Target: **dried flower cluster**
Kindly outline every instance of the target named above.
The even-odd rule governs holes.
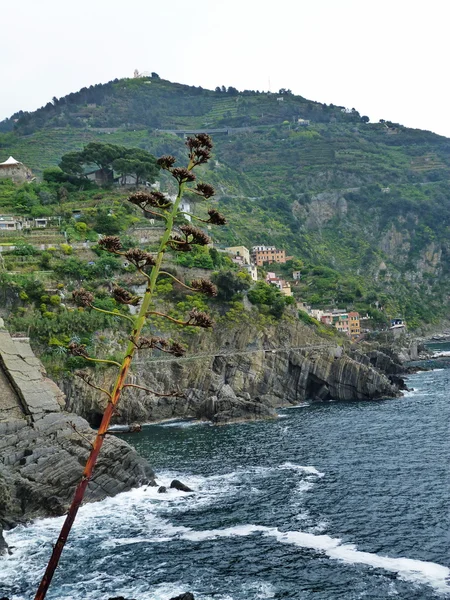
[[[124,255],[130,263],[131,263],[139,269],[141,269],[147,266],[153,266],[156,264],[156,260],[154,256],[150,253],[146,251],[142,250],[138,248],[131,248],[124,253]]]
[[[74,301],[78,306],[82,307],[86,307],[91,306],[94,299],[94,295],[90,292],[83,288],[78,289],[72,292],[72,297]]]
[[[120,304],[131,305],[135,306],[139,304],[141,298],[132,294],[127,290],[119,286],[114,286],[112,293],[113,298]]]
[[[120,238],[117,236],[105,236],[98,241],[98,245],[103,249],[109,252],[114,253],[118,253],[122,248],[122,244]]]
[[[194,189],[191,191],[193,191],[207,199],[211,198],[215,193],[215,189],[210,184],[204,183],[198,183]]]
[[[188,252],[192,251],[192,246],[184,239],[180,237],[182,236],[177,235],[173,235],[171,239],[168,242],[168,244],[172,250],[183,252]]]
[[[211,328],[213,325],[213,321],[210,316],[206,313],[195,308],[190,311],[188,320],[185,324],[205,328]]]
[[[137,192],[129,196],[128,201],[133,204],[139,207],[144,211],[149,212],[153,212],[146,209],[149,207],[161,209],[167,209],[171,205],[171,201],[162,193],[158,191],[146,192]]]
[[[168,353],[178,357],[184,356],[186,351],[184,347],[178,342],[174,341],[170,341],[160,337],[150,337],[152,338],[141,337],[138,344],[138,349],[156,349],[166,353]]]
[[[191,171],[183,167],[177,167],[172,169],[172,174],[175,179],[181,184],[181,183],[192,182],[196,180],[195,174]]]
[[[210,281],[205,279],[199,279],[191,281],[191,287],[195,290],[208,296],[213,297],[217,296],[218,291],[217,286]]]
[[[205,134],[198,134],[193,137],[187,138],[186,144],[189,149],[189,157],[194,166],[205,163],[211,158],[212,141],[209,135]]]
[[[187,252],[192,250],[192,244],[205,246],[211,243],[211,238],[200,229],[191,225],[182,225],[179,229],[184,234],[184,238],[176,234],[172,236],[168,243],[173,250]]]
[[[68,347],[68,350],[71,355],[81,357],[88,358],[89,356],[86,350],[86,345],[77,343],[78,342],[71,342]]]
[[[185,236],[187,242],[191,244],[200,245],[205,246],[211,243],[211,238],[200,229],[191,225],[183,225],[179,227]]]
[[[165,170],[169,170],[172,168],[176,161],[175,157],[171,155],[164,155],[157,160],[157,164],[163,169]]]
[[[220,212],[213,208],[208,210],[208,212],[209,218],[207,222],[211,224],[218,225],[225,225],[227,222],[225,216],[223,216]]]

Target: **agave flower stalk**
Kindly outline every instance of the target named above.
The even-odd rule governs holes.
[[[158,252],[154,260],[148,255],[136,255],[134,264],[143,274],[141,261],[145,258],[151,269],[150,275],[146,274],[147,284],[138,315],[133,318],[129,317],[133,322],[133,328],[121,363],[108,361],[119,370],[111,391],[102,390],[107,394],[108,400],[99,429],[92,444],[92,448],[84,468],[81,480],[77,486],[71,504],[34,600],[44,600],[78,511],[81,505],[112,418],[115,412],[123,390],[131,385],[126,382],[135,351],[146,344],[139,345],[142,330],[147,321],[156,312],[149,310],[166,249],[175,245],[173,234],[174,224],[186,185],[196,179],[192,169],[208,160],[212,145],[209,136],[202,134],[188,139],[187,144],[189,151],[189,162],[187,168],[172,167],[176,159],[168,155],[159,160],[161,168],[169,170],[178,183],[178,192],[173,205],[166,204],[162,195],[150,194],[148,200],[141,191],[131,197],[130,201],[145,211],[147,206],[157,204],[160,209],[164,211],[165,230],[160,242]],[[191,227],[184,226],[184,239],[180,238],[181,245],[188,246],[192,243],[206,243],[209,239],[202,232]],[[212,323],[207,314],[191,311],[188,321],[174,321],[182,325],[193,325],[201,327],[210,327]],[[128,295],[124,289],[115,287],[114,295],[115,299],[125,304],[135,304],[135,298]],[[93,295],[83,290],[78,292],[77,297],[81,304],[98,311],[92,304]],[[121,253],[120,241],[110,239],[102,246],[114,253]],[[75,344],[74,354],[96,362],[101,360],[90,358],[82,346]],[[169,351],[175,355],[181,356],[185,350],[175,341]],[[197,283],[198,287],[206,290],[207,284]],[[155,342],[153,347],[164,349]]]

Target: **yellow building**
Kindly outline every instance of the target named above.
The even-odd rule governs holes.
[[[348,313],[348,334],[353,338],[359,336],[361,332],[360,325],[360,316],[358,312],[353,311]]]
[[[250,264],[250,253],[248,249],[246,247],[242,246],[237,246],[233,247],[229,247],[225,248],[225,251],[238,257],[242,257],[244,264]]]

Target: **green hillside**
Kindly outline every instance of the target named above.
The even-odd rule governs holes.
[[[184,146],[182,137],[169,132],[176,130],[213,130],[214,157],[204,178],[217,186],[217,201],[230,224],[215,235],[217,244],[272,244],[286,249],[287,254],[303,261],[303,278],[295,294],[316,305],[351,305],[361,309],[382,305],[386,314],[405,316],[413,326],[446,317],[450,287],[448,256],[450,249],[450,140],[429,132],[410,129],[390,122],[370,123],[355,110],[313,102],[283,90],[276,94],[220,88],[213,91],[172,83],[156,77],[120,80],[83,89],[51,103],[32,113],[19,112],[0,124],[0,161],[11,155],[28,165],[38,176],[47,167],[58,164],[62,155],[94,141],[140,147],[158,155],[169,153],[181,156]]]

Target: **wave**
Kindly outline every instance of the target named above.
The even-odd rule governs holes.
[[[300,531],[291,531],[283,532],[278,529],[259,525],[246,524],[223,529],[198,531],[191,530],[181,534],[181,538],[193,542],[199,542],[227,537],[242,537],[259,533],[265,536],[273,537],[280,543],[292,545],[316,551],[324,554],[332,559],[349,564],[360,564],[396,573],[400,578],[416,583],[429,585],[442,594],[450,592],[449,580],[450,576],[450,568],[430,562],[402,557],[396,558],[358,550],[354,544],[345,544],[338,538],[333,538],[327,535],[317,535]]]
[[[80,511],[74,536],[69,542],[68,553],[75,547],[89,547],[94,536],[109,556],[115,548],[123,547],[123,552],[131,552],[135,546],[183,541],[194,544],[227,538],[243,538],[255,535],[272,538],[278,543],[304,548],[342,563],[360,565],[396,573],[399,578],[417,584],[428,585],[440,593],[450,593],[450,568],[435,563],[403,557],[397,558],[359,550],[357,546],[322,533],[327,524],[322,522],[308,531],[296,530],[283,531],[276,527],[254,524],[241,524],[225,528],[200,530],[172,524],[169,519],[173,513],[200,509],[204,506],[222,502],[224,494],[229,496],[242,487],[243,477],[254,474],[265,477],[276,469],[297,471],[303,475],[296,488],[298,492],[306,491],[325,475],[312,466],[286,462],[274,467],[252,467],[225,474],[206,477],[198,475],[166,472],[158,476],[158,481],[167,487],[173,478],[180,478],[196,492],[188,494],[168,488],[167,494],[159,494],[156,487],[142,487],[96,503],[83,506]],[[19,526],[6,534],[6,540],[15,548],[12,555],[0,558],[0,591],[3,583],[7,586],[16,580],[29,591],[41,574],[51,545],[58,534],[63,518],[48,518],[39,520],[27,526]],[[94,599],[99,590],[115,589],[125,597],[138,597],[142,600],[164,600],[187,591],[183,582],[157,586],[150,592],[138,582],[129,578],[127,573],[118,573],[113,582],[109,580],[106,587],[101,570],[101,560],[96,560],[91,576],[92,592],[82,594],[75,583],[68,585],[68,594],[58,596],[58,600]],[[249,598],[274,598],[274,590],[268,583],[243,582]],[[13,600],[25,600],[25,595],[15,595],[13,588],[7,595]],[[296,516],[300,522],[310,518],[306,511]],[[245,493],[259,492],[254,481]],[[214,596],[214,600],[233,600],[228,596]],[[203,600],[208,600],[210,595],[202,593]],[[202,591],[191,589],[194,594]]]
[[[290,462],[286,462],[281,465],[277,468],[282,469],[297,470],[308,474],[315,475],[320,478],[324,477],[324,473],[319,472],[315,467],[311,466],[309,466],[297,465]]]

